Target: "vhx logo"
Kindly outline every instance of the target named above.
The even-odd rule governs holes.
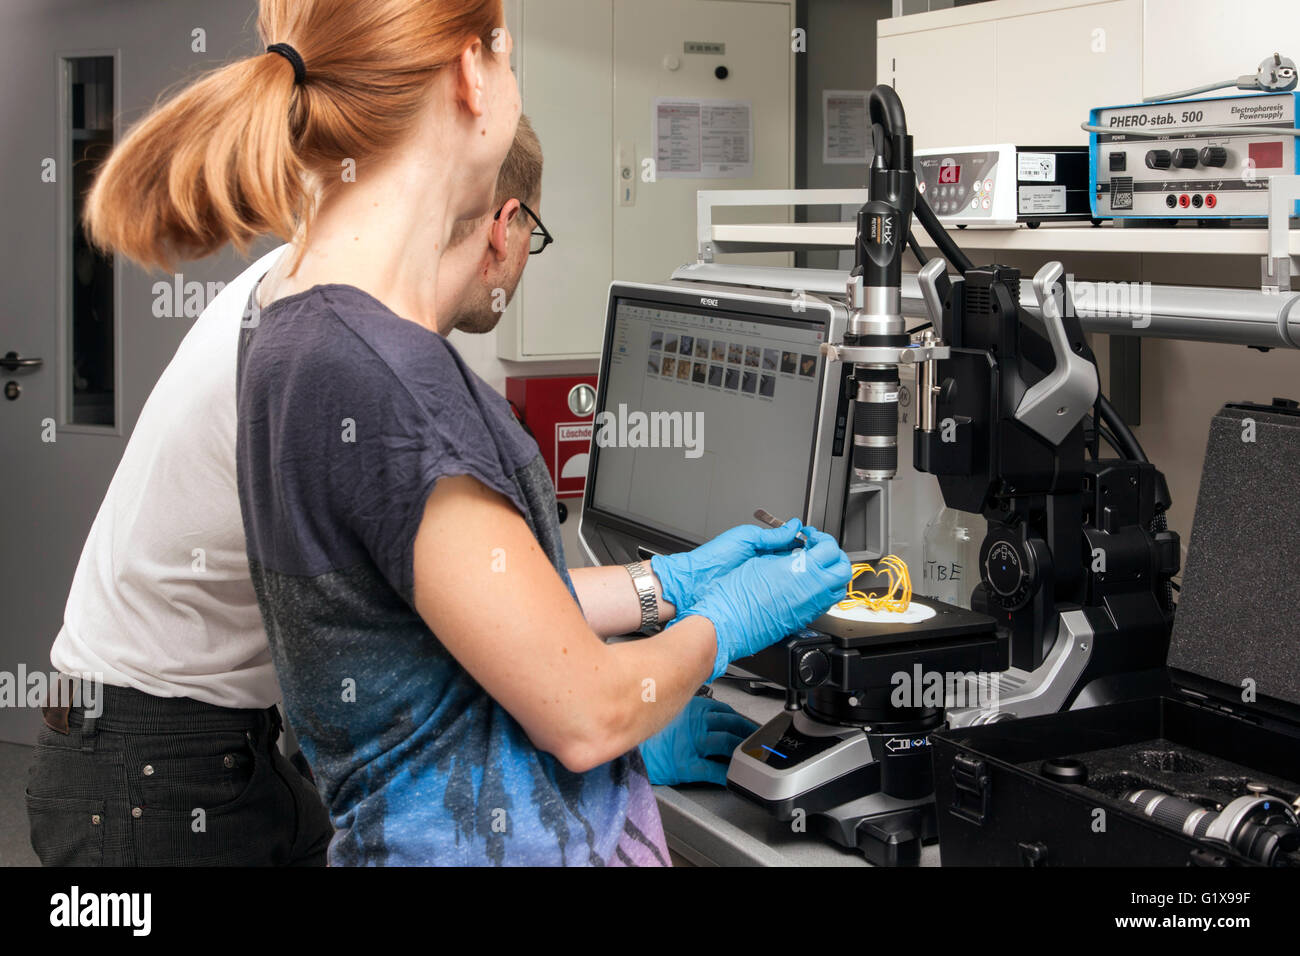
[[[894,224],[892,216],[875,216],[872,226],[872,238],[882,245],[887,246],[892,245],[894,241]]]
[[[700,301],[702,306],[717,308],[720,304],[718,299],[712,298],[702,297]]]

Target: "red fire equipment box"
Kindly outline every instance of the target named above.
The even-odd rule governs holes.
[[[592,440],[597,377],[593,374],[573,376],[507,377],[506,395],[537,442],[552,478],[559,498],[578,497],[583,495]]]

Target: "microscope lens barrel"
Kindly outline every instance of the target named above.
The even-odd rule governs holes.
[[[1195,838],[1226,845],[1239,854],[1265,866],[1275,865],[1280,855],[1293,853],[1300,848],[1300,822],[1287,802],[1266,794],[1254,793],[1237,797],[1218,810],[1207,809],[1194,802],[1152,789],[1142,789],[1124,794],[1121,799],[1133,804],[1156,823]]]
[[[893,478],[897,473],[898,453],[897,444],[899,379],[897,366],[855,366],[857,388],[854,417],[853,463],[856,476],[866,480],[881,480]]]
[[[1219,814],[1213,811],[1209,811],[1195,803],[1160,791],[1147,789],[1130,792],[1125,798],[1139,807],[1146,816],[1165,826],[1198,838],[1204,837],[1209,826]]]

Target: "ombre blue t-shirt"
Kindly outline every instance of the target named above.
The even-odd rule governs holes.
[[[668,854],[655,801],[638,750],[583,774],[573,773],[531,744],[520,725],[463,669],[414,610],[412,546],[428,496],[440,477],[470,475],[514,503],[572,593],[562,554],[553,487],[535,443],[515,421],[505,400],[471,372],[446,338],[398,316],[358,288],[318,286],[265,307],[241,334],[238,374],[238,484],[252,575],[287,711],[337,829],[328,857],[332,865],[667,865]],[[520,631],[536,625],[525,602],[517,612]]]

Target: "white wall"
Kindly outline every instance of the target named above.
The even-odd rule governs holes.
[[[803,188],[863,188],[867,184],[867,165],[824,164],[823,159],[824,114],[823,107],[823,90],[869,90],[876,82],[876,21],[891,16],[891,0],[805,0],[808,51],[805,56],[806,86],[802,106],[805,138]],[[806,265],[816,268],[835,268],[837,252],[814,252],[807,255]],[[807,221],[837,221],[840,217],[837,207],[815,207],[807,211]]]

